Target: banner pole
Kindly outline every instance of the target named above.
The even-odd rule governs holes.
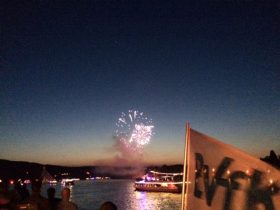
[[[189,192],[190,176],[190,150],[191,146],[190,141],[191,140],[190,137],[190,124],[188,123],[187,129],[188,127],[187,136],[187,183],[186,187],[187,185],[186,189],[187,197]],[[186,209],[188,209],[188,198],[186,198]]]
[[[181,202],[181,210],[185,210],[186,204],[185,205],[186,195],[185,197],[186,192],[186,182],[187,164],[188,154],[189,145],[190,129],[190,124],[188,123],[187,122],[186,126],[185,143],[184,154],[184,158],[183,175],[182,189]],[[187,185],[187,190],[188,188],[188,186]],[[188,184],[188,181],[187,183]]]

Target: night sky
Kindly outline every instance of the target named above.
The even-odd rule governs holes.
[[[116,128],[115,124],[121,113],[130,109],[143,111],[154,123],[155,133],[149,145],[144,148],[142,162],[150,164],[164,164],[182,163],[186,121],[191,123],[191,127],[239,148],[257,157],[268,155],[271,148],[280,154],[280,5],[273,1],[263,1],[259,3],[252,1],[216,1],[205,3],[184,3],[177,1],[61,1],[40,0],[36,1],[1,1],[0,86],[0,158],[5,159],[64,165],[88,165],[102,163],[115,164],[114,160],[121,155],[115,147],[114,135]]]

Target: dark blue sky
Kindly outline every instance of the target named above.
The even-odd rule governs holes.
[[[90,1],[86,2],[66,1],[56,2],[43,0],[41,1],[9,1],[1,3],[1,79],[0,158],[72,165],[90,164],[103,160],[113,160],[119,151],[113,151],[115,123],[121,113],[131,109],[140,110],[153,119],[155,126],[155,134],[149,145],[145,147],[145,156],[143,161],[151,163],[182,163],[183,153],[185,123],[189,121],[192,127],[238,147],[258,157],[268,154],[270,149],[280,152],[280,28],[280,11],[277,2],[232,1],[205,3],[184,3],[177,1]]]

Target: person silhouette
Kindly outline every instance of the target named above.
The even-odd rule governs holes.
[[[32,183],[31,188],[32,192],[28,200],[28,203],[33,206],[37,206],[35,207],[39,210],[49,210],[49,204],[47,199],[41,195],[41,189],[42,181],[37,179],[35,180],[33,180]]]
[[[99,210],[117,210],[117,206],[112,202],[111,201],[108,201],[104,202],[101,206]]]
[[[51,210],[56,210],[58,205],[61,200],[61,199],[55,197],[55,188],[51,187],[49,188],[48,188],[47,192],[49,204]]]
[[[70,198],[70,189],[68,188],[64,188],[61,192],[62,199],[59,203],[58,206],[58,210],[76,210],[78,209],[77,205],[69,200]]]

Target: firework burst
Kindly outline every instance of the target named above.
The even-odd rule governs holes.
[[[152,120],[145,116],[143,112],[140,112],[136,110],[130,110],[126,113],[122,113],[117,122],[116,125],[117,126],[116,133],[117,138],[129,148],[136,149],[143,148],[143,146],[149,143],[151,138],[153,134],[153,130],[154,126]]]

